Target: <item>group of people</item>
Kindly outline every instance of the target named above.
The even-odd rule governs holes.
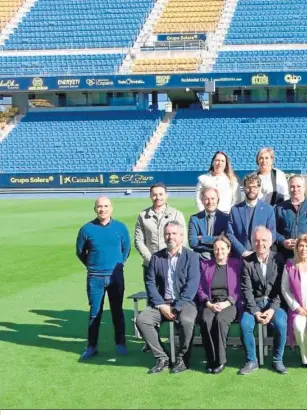
[[[167,204],[167,187],[161,182],[150,187],[151,206],[140,213],[135,226],[134,243],[143,260],[143,274],[148,300],[147,306],[138,316],[136,324],[145,342],[143,352],[151,351],[157,362],[148,373],[158,373],[170,366],[169,357],[160,340],[159,329],[163,321],[174,320],[179,333],[179,347],[176,361],[170,373],[180,373],[188,368],[195,322],[199,323],[207,361],[207,373],[218,374],[223,371],[227,362],[226,343],[231,323],[237,319],[240,325],[242,341],[246,352],[246,363],[238,372],[243,375],[249,374],[258,369],[254,331],[255,324],[270,325],[274,328],[273,369],[280,374],[288,373],[283,361],[284,350],[288,335],[289,345],[294,346],[294,337],[299,347],[303,366],[307,368],[307,201],[305,197],[306,186],[304,177],[294,174],[288,182],[283,172],[274,168],[274,151],[268,147],[259,151],[256,158],[259,169],[244,178],[243,187],[245,197],[242,202],[239,184],[225,152],[217,152],[212,159],[208,174],[200,176],[196,191],[196,201],[199,211],[190,217],[188,230],[182,213]],[[124,290],[123,266],[130,253],[130,241],[127,226],[112,218],[112,203],[107,197],[99,197],[95,204],[96,219],[86,224],[80,229],[77,240],[77,255],[87,268],[87,289],[90,307],[90,316],[88,334],[88,346],[80,359],[85,360],[97,353],[98,334],[103,308],[105,293],[108,292],[115,333],[116,352],[127,355],[125,340],[125,320],[122,306]]]

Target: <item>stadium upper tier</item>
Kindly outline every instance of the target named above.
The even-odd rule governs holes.
[[[111,54],[103,55],[99,54],[95,55],[70,55],[51,55],[29,56],[0,56],[0,75],[13,76],[18,76],[31,75],[35,76],[40,75],[62,75],[64,74],[79,75],[108,74],[114,74],[122,61],[124,55],[118,54]]]
[[[0,0],[0,32],[14,15],[18,9],[24,2],[24,0]]]
[[[284,43],[305,43],[307,39],[307,23],[306,0],[239,0],[224,43],[227,44],[261,44]]]
[[[178,170],[185,171],[208,170],[212,155],[218,150],[226,152],[230,157],[232,165],[235,170],[252,170],[256,168],[255,159],[257,151],[263,147],[271,147],[275,150],[277,167],[287,170],[304,168],[307,164],[307,110],[297,108],[259,109],[255,108],[247,109],[235,109],[229,110],[213,110],[209,111],[199,110],[179,110],[162,141],[148,167],[148,171]]]
[[[121,111],[113,112],[56,112],[51,111],[47,112],[29,113],[26,116],[0,145],[1,170],[6,173],[77,172],[122,171],[131,171],[145,144],[158,126],[161,116],[161,112]]]
[[[219,52],[215,65],[213,67],[213,71],[219,72],[220,71],[227,71],[225,72],[234,71],[273,71],[296,70],[306,70],[307,66],[307,50],[297,50],[293,49],[291,50],[270,50],[248,51],[225,51]]]
[[[4,50],[43,49],[92,48],[125,47],[131,45],[135,40],[154,4],[154,0],[38,0],[13,33],[5,43]]]

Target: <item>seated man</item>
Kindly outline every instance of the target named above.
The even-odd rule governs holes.
[[[232,245],[232,254],[237,257],[246,257],[252,253],[252,238],[253,230],[258,226],[264,226],[270,230],[272,234],[272,240],[275,241],[276,237],[276,227],[274,211],[273,207],[266,203],[258,199],[261,187],[261,180],[259,176],[253,173],[244,178],[244,191],[246,198],[246,200],[232,207],[228,223],[227,236]]]
[[[208,187],[203,189],[201,195],[201,199],[205,209],[198,213],[191,216],[189,223],[189,230],[188,235],[189,241],[189,245],[195,252],[199,252],[204,259],[211,259],[213,252],[213,245],[218,236],[226,233],[229,215],[217,209],[219,198],[217,189]]]
[[[245,375],[249,374],[258,369],[258,363],[256,355],[256,346],[253,332],[256,322],[265,325],[271,322],[275,330],[273,356],[273,369],[280,374],[286,374],[287,370],[283,363],[283,357],[287,334],[287,313],[280,307],[281,299],[281,280],[284,267],[284,263],[280,254],[270,251],[272,243],[272,235],[270,231],[262,225],[255,229],[253,238],[254,242],[255,252],[243,259],[243,264],[241,274],[241,290],[245,311],[240,322],[242,338],[246,351],[247,362],[238,374]]]
[[[137,326],[145,341],[148,345],[157,361],[155,366],[148,373],[158,373],[169,366],[169,359],[167,354],[161,344],[157,327],[162,322],[168,320],[172,320],[177,324],[179,332],[179,347],[178,356],[175,365],[172,369],[171,373],[179,373],[187,369],[188,361],[188,354],[190,343],[192,339],[195,320],[197,315],[197,310],[193,300],[197,292],[200,278],[200,272],[199,255],[183,247],[184,237],[184,226],[177,221],[171,221],[166,224],[164,229],[165,241],[167,247],[153,254],[150,261],[148,274],[145,277],[145,285],[148,297],[148,306],[139,315],[136,321]]]

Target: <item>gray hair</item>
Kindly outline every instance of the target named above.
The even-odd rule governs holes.
[[[306,180],[304,176],[299,174],[294,174],[290,176],[288,180],[289,186],[290,184],[290,182],[294,179],[299,179],[303,181],[305,188],[306,186]]]
[[[184,228],[183,224],[176,220],[170,220],[172,221],[169,221],[165,224],[164,229],[164,234],[165,234],[167,226],[177,226],[180,230],[182,235],[183,233],[184,235]]]
[[[209,190],[211,191],[212,189],[216,194],[219,202],[219,194],[218,190],[214,187],[208,186],[209,187],[205,187],[207,186],[203,187],[200,194],[201,200],[203,200],[205,192]]]
[[[265,232],[269,238],[270,242],[270,246],[271,246],[273,241],[272,240],[272,233],[269,229],[262,225],[260,225],[255,227],[252,233],[252,241],[254,251],[255,249],[255,234],[258,232]]]

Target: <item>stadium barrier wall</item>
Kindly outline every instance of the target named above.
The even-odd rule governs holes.
[[[161,89],[204,88],[206,82],[214,81],[217,87],[264,86],[288,86],[307,85],[307,72],[291,72],[239,73],[199,73],[177,74],[151,75],[105,75],[87,76],[27,77],[0,77],[0,92],[15,92],[28,91],[32,92],[43,91],[57,91],[94,90],[128,90]]]
[[[172,171],[170,172],[109,172],[87,173],[48,173],[26,174],[0,174],[0,188],[39,189],[87,188],[147,188],[158,182],[162,182],[171,187],[195,187],[199,176],[205,172],[198,171],[179,171],[181,172]],[[251,171],[235,171],[240,180]],[[291,174],[301,172],[297,171],[285,172]]]

